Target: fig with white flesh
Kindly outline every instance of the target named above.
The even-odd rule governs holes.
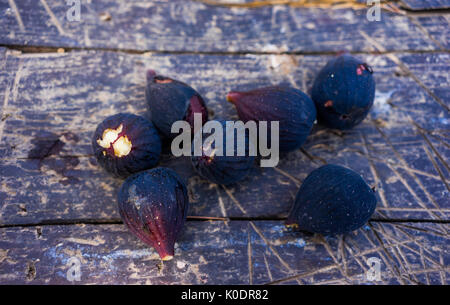
[[[158,133],[152,122],[140,116],[128,113],[120,113],[115,115],[108,117],[101,123],[97,127],[92,138],[92,146],[94,154],[100,166],[113,175],[118,177],[125,178],[134,173],[156,166],[161,154],[161,141]]]

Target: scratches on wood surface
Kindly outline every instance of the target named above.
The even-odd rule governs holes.
[[[1,119],[0,124],[0,144],[2,139],[4,127],[5,125],[7,117],[8,119],[9,114],[6,113],[6,110],[8,106],[9,99],[10,93],[10,89],[9,85],[6,85],[6,90],[5,88],[3,103],[2,110],[2,114],[0,118]]]
[[[311,52],[334,53],[342,51],[365,52],[370,51],[371,47],[357,30],[361,30],[380,39],[389,51],[428,50],[443,50],[440,38],[433,39],[424,33],[433,31],[436,25],[425,22],[413,23],[410,18],[391,5],[383,4],[382,7],[391,11],[383,10],[381,21],[371,22],[367,19],[368,6],[364,3],[358,5],[359,9],[354,9],[357,1],[352,1],[351,8],[342,0],[330,10],[331,0],[322,6],[315,4],[316,8],[302,7],[305,3],[282,5],[261,6],[256,8],[232,8],[205,4],[198,1],[184,0],[160,1],[109,1],[103,0],[87,2],[82,2],[80,21],[69,21],[66,16],[69,6],[64,2],[52,0],[41,0],[16,3],[28,30],[24,32],[14,16],[10,16],[5,12],[1,12],[0,24],[1,28],[9,28],[10,32],[0,37],[1,45],[77,48],[88,48],[118,50],[133,52],[200,52],[205,53],[222,52],[229,53],[240,52],[271,53],[275,54],[285,52],[310,54]],[[110,13],[108,18],[101,17],[106,13]]]
[[[49,16],[51,21],[53,24],[57,29],[60,35],[64,36],[65,35],[66,35],[64,30],[57,18],[47,3],[46,0],[40,0],[41,3],[44,7]]]
[[[0,27],[10,30],[0,40],[0,44],[16,50],[0,47],[0,283],[67,284],[74,280],[67,274],[77,260],[81,265],[80,283],[211,284],[448,284],[450,254],[448,244],[450,173],[449,114],[447,16],[410,13],[385,3],[381,22],[367,22],[365,3],[356,7],[354,1],[285,1],[183,1],[100,1],[82,3],[82,22],[67,22],[65,2],[47,0],[22,2],[9,0],[0,11]],[[278,167],[271,169],[255,167],[250,175],[236,185],[216,186],[193,173],[189,158],[174,158],[164,153],[160,165],[175,169],[187,183],[191,205],[187,224],[176,246],[174,261],[161,263],[156,253],[132,236],[121,223],[115,202],[115,193],[121,182],[100,170],[91,152],[90,138],[97,123],[107,116],[119,112],[131,112],[147,116],[144,95],[146,69],[151,67],[159,72],[189,83],[204,96],[215,118],[237,118],[235,110],[224,98],[228,90],[247,90],[267,85],[284,84],[309,92],[318,71],[336,52],[352,51],[374,67],[377,88],[374,105],[368,118],[351,131],[328,130],[316,124],[302,149],[281,156]],[[326,163],[337,163],[354,169],[371,185],[376,186],[379,203],[374,216],[367,226],[346,235],[322,236],[287,230],[282,223],[293,203],[297,190],[310,171]],[[380,260],[381,280],[371,281],[366,277],[373,267],[368,261],[374,257]]]
[[[274,167],[273,169],[277,172],[288,178],[290,180],[297,186],[299,187],[300,186],[302,182],[298,179],[294,177],[288,173],[280,169],[281,168]]]
[[[419,129],[419,133],[421,134],[424,139],[426,143],[431,149],[435,154],[447,171],[448,172],[450,172],[450,167],[441,155],[430,141],[427,136],[423,133],[423,129],[418,125],[414,122],[412,123]],[[441,175],[440,173],[441,178],[443,179]],[[430,158],[431,160],[431,157]]]
[[[385,263],[395,275],[398,281],[402,284],[406,284],[404,277],[399,271],[398,266],[394,265],[391,264],[391,263],[393,259],[392,255],[388,250],[384,244],[384,241],[379,237],[378,232],[374,231],[374,235],[377,241],[379,242],[381,250],[379,254],[382,258]]]
[[[417,10],[435,10],[446,9],[450,8],[450,3],[446,0],[430,0],[426,1],[420,0],[400,0],[400,3],[405,7],[409,9],[414,11]]]
[[[450,189],[446,179],[445,179],[441,170],[437,164],[436,161],[428,149],[427,146],[424,145],[423,148],[431,162],[433,163],[434,168],[438,171],[439,175],[441,178],[441,180],[445,185],[448,191],[450,192]]]
[[[369,154],[369,150],[367,145],[367,141],[362,133],[361,132],[360,136],[363,146],[364,153],[366,156],[370,165],[370,169],[373,177],[374,177],[375,186],[376,190],[379,195],[381,202],[384,207],[388,207],[388,204],[384,193],[384,189],[381,187],[381,180],[372,160]]]
[[[230,7],[239,8],[257,8],[267,6],[284,5],[288,5],[292,7],[320,8],[346,8],[361,9],[366,8],[368,6],[356,0],[270,0],[250,1],[246,1],[240,2],[236,1],[232,2],[228,1],[206,0],[195,0],[195,1],[203,3],[210,5]]]
[[[381,134],[383,138],[392,150],[396,156],[398,161],[405,167],[407,168],[407,163],[398,151],[394,147],[391,142],[381,130],[379,127],[375,126],[376,130]],[[403,178],[403,176],[396,170],[392,166],[391,169],[408,190],[409,190],[423,207],[425,207],[425,205],[420,198],[409,184],[407,180]],[[407,172],[419,186],[419,187],[426,195],[430,201],[434,204],[435,208],[439,210],[440,208],[433,198],[429,193],[422,183],[413,172]],[[442,216],[434,215],[439,218]]]
[[[2,114],[0,118],[0,145],[2,142],[3,133],[5,126],[7,118],[11,115],[8,112],[9,99],[11,94],[12,94],[12,102],[14,103],[16,102],[19,90],[19,85],[22,74],[23,66],[23,60],[20,60],[18,66],[17,71],[15,75],[14,81],[11,89],[7,83],[4,95],[4,100],[3,105],[1,109],[2,110]]]
[[[218,187],[217,185],[213,187],[216,189],[218,200],[219,205],[220,209],[221,212],[223,217],[227,217],[227,214],[225,209],[223,200],[219,190],[219,185]]]
[[[276,257],[281,264],[288,272],[292,274],[294,271],[289,265],[282,257],[271,243],[264,235],[261,231],[254,223],[255,222],[251,222],[249,223],[252,228],[264,242],[266,246],[270,249],[271,253]]]
[[[119,112],[131,112],[145,115],[144,80],[145,69],[150,67],[191,84],[204,96],[216,117],[236,118],[235,109],[223,99],[228,90],[246,90],[269,84],[290,84],[290,76],[310,88],[318,70],[328,60],[329,56],[294,56],[299,65],[292,67],[287,74],[270,68],[271,55],[177,55],[155,54],[148,56],[96,51],[73,52],[49,57],[44,53],[31,57],[6,51],[6,69],[0,77],[0,92],[5,92],[6,106],[2,106],[3,119],[3,135],[0,143],[2,180],[0,191],[2,224],[21,224],[45,222],[52,219],[118,219],[115,203],[115,191],[122,181],[110,177],[99,168],[91,153],[90,138],[97,123],[108,115]],[[447,158],[449,151],[445,131],[448,127],[448,114],[409,76],[394,76],[398,65],[386,55],[362,55],[363,59],[373,63],[377,85],[375,104],[369,117],[353,130],[339,133],[316,126],[302,149],[281,156],[279,165],[274,169],[255,168],[241,183],[227,187],[215,186],[195,175],[188,158],[174,158],[164,154],[160,165],[173,168],[188,182],[192,203],[189,217],[259,217],[275,219],[286,217],[299,186],[308,173],[324,163],[335,163],[350,167],[360,173],[370,185],[376,185],[380,200],[375,217],[385,219],[448,219],[450,210],[446,204],[450,179]],[[414,69],[424,69],[423,78],[446,62],[446,54],[414,55],[397,55]],[[428,59],[433,62],[427,66],[414,64]],[[236,78],[240,70],[247,71],[245,77]],[[424,146],[434,155],[433,159],[429,158]],[[21,185],[34,192],[32,197]],[[435,88],[437,94],[445,95],[439,88]]]
[[[326,251],[331,258],[335,264],[335,265],[341,274],[341,277],[344,282],[350,283],[350,279],[348,277],[347,271],[343,268],[336,258],[333,251],[330,246],[326,240],[323,236],[321,236],[319,237],[320,241],[326,250]],[[341,259],[344,259],[344,257],[341,257]]]
[[[412,16],[408,19],[410,19],[412,23],[416,25],[427,37],[431,40],[443,51],[445,50],[445,48],[441,43],[441,42],[431,35],[428,29],[427,29],[416,19],[417,18]]]
[[[19,26],[20,31],[25,31],[25,27],[23,23],[22,18],[15,2],[15,0],[8,0],[10,6],[12,10],[13,10]]]
[[[235,197],[228,187],[224,185],[220,186],[225,190],[226,193],[232,201],[239,209],[243,214],[244,215],[248,215],[246,211],[241,204]]]
[[[250,222],[247,227],[248,233],[248,242],[247,251],[248,259],[248,263],[249,271],[248,269],[249,275],[249,284],[252,285],[253,283],[253,270],[252,251],[252,241],[250,231]]]
[[[401,70],[407,75],[409,76],[420,85],[423,89],[427,91],[427,93],[431,95],[435,101],[439,103],[443,108],[450,112],[449,106],[445,103],[435,94],[413,73],[408,68],[395,54],[387,54],[386,56],[398,65]],[[379,51],[386,52],[386,49],[378,42],[373,38],[363,31],[360,31],[360,34],[365,37],[368,42]]]

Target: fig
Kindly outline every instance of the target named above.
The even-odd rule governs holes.
[[[205,101],[192,87],[182,82],[164,76],[158,75],[152,70],[147,70],[147,82],[145,95],[152,121],[163,136],[170,139],[177,135],[171,133],[171,127],[174,122],[181,120],[187,121],[191,126],[193,131],[194,123],[194,113],[200,113],[202,118],[202,124],[208,120],[208,113]]]
[[[375,209],[377,201],[374,190],[368,186],[361,176],[352,170],[338,165],[329,164],[312,171],[304,181],[297,194],[294,205],[286,221],[286,225],[296,227],[302,230],[314,233],[329,234],[335,234],[346,233],[357,229],[361,227],[369,220]]]
[[[317,109],[318,122],[328,127],[342,130],[349,129],[360,123],[368,114],[373,104],[375,95],[375,82],[372,74],[373,70],[370,66],[358,59],[348,54],[344,54],[329,61],[323,69],[318,74],[314,82],[312,90],[312,97]]]
[[[127,178],[119,189],[118,196],[119,213],[122,219],[130,231],[142,241],[156,250],[162,260],[166,261],[172,259],[174,255],[174,246],[178,236],[186,220],[189,203],[188,195],[186,186],[176,172],[167,168],[160,167],[140,172]]]
[[[158,162],[161,152],[161,141],[158,133],[152,122],[140,116],[127,113],[121,113],[108,117],[101,123],[97,127],[92,138],[92,145],[94,154],[99,164],[107,171],[115,176],[124,178],[134,173],[154,167]]]
[[[290,151],[298,148],[304,143],[312,128],[313,124],[316,119],[316,111],[313,101],[304,93],[298,89],[288,87],[276,86],[271,86],[244,92],[231,91],[226,95],[227,100],[235,105],[239,117],[243,122],[253,121],[257,122],[262,121],[279,121],[279,151]],[[268,135],[270,135],[270,123],[269,125]]]
[[[216,141],[209,141],[211,133],[200,130],[197,132],[203,132],[203,139],[201,151],[201,156],[196,156],[194,152],[195,148],[195,137],[193,142],[192,149],[191,161],[194,168],[197,173],[204,178],[212,182],[225,185],[237,182],[245,178],[250,172],[254,164],[255,156],[250,155],[250,145],[253,145],[250,141],[248,132],[243,132],[241,136],[243,137],[242,146],[242,153],[238,153],[238,131],[234,128],[233,134],[234,134],[232,143],[226,136],[226,123],[223,119],[216,122],[221,125],[223,142],[218,144]],[[227,153],[227,146],[231,144],[230,153]],[[222,145],[222,153],[218,153],[220,149],[218,145]]]

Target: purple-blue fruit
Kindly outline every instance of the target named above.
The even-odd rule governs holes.
[[[171,127],[174,122],[181,120],[187,121],[191,126],[193,131],[194,125],[194,114],[198,113],[202,115],[202,125],[208,120],[208,113],[206,105],[203,99],[193,88],[186,84],[168,77],[158,75],[152,70],[147,70],[147,84],[145,94],[151,116],[152,121],[164,137],[169,138],[177,136],[171,133]]]
[[[235,105],[240,119],[245,122],[252,121],[267,121],[269,128],[271,121],[279,121],[279,145],[280,151],[290,151],[299,148],[305,141],[311,130],[316,117],[316,110],[314,104],[310,98],[300,90],[294,88],[277,86],[271,86],[244,92],[231,91],[227,95],[227,100]],[[270,128],[267,134],[270,135]]]
[[[126,179],[119,190],[118,199],[119,211],[122,219],[132,233],[145,243],[155,249],[158,253],[162,260],[169,260],[173,258],[174,254],[174,246],[180,232],[186,220],[189,203],[187,190],[185,185],[177,174],[171,169],[161,167],[138,173]]]
[[[110,173],[118,177],[126,177],[131,174],[153,167],[157,164],[161,151],[161,141],[157,131],[152,122],[140,116],[126,113],[120,113],[109,117],[99,124],[94,133],[92,140],[92,145],[94,154],[99,164]]]
[[[368,114],[373,104],[375,95],[375,82],[372,74],[373,72],[372,68],[360,60],[350,55],[346,54],[330,60],[326,65],[319,73],[315,80],[312,90],[312,97],[317,109],[318,122],[330,128],[343,129],[348,129],[360,123]]]
[[[245,145],[242,156],[238,156],[238,134],[236,128],[234,131],[233,156],[226,156],[226,146],[232,142],[227,142],[226,133],[226,121],[221,121],[223,132],[223,155],[221,156],[217,155],[218,144],[214,142],[208,144],[208,138],[210,134],[205,132],[203,133],[202,156],[194,156],[194,150],[195,138],[192,147],[192,155],[191,159],[194,169],[199,175],[212,182],[225,185],[237,182],[245,178],[250,172],[253,166],[255,158],[254,156],[250,156],[250,144],[248,133],[241,134],[244,138],[243,144]]]
[[[357,229],[361,227],[369,220],[375,209],[377,201],[374,190],[370,188],[360,175],[349,169],[341,166],[329,164],[321,167],[311,172],[301,186],[297,194],[294,205],[286,221],[286,225],[296,227],[303,230],[315,233],[328,234],[333,234],[346,233]]]

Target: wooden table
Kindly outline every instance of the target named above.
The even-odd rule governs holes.
[[[73,283],[134,284],[449,284],[450,149],[449,28],[448,1],[391,1],[383,4],[380,21],[368,22],[366,4],[355,5],[303,7],[296,1],[193,1],[183,0],[81,1],[80,21],[68,21],[67,12],[72,8],[60,0],[0,0],[0,284],[69,284]],[[348,50],[372,65],[377,86],[376,99],[370,115],[354,129],[342,133],[316,125],[302,149],[283,155],[277,168],[254,168],[252,174],[241,183],[227,187],[211,184],[195,175],[187,158],[173,158],[167,149],[160,164],[175,169],[187,183],[191,202],[190,217],[176,246],[176,255],[172,261],[161,263],[155,252],[129,233],[120,220],[115,195],[122,180],[112,178],[100,169],[91,151],[90,138],[97,124],[107,116],[120,112],[145,113],[145,70],[149,68],[190,84],[202,94],[215,118],[237,119],[235,108],[224,100],[228,90],[245,90],[272,84],[291,85],[309,93],[316,73],[333,55]],[[376,212],[366,226],[350,234],[326,237],[286,230],[283,223],[299,187],[309,172],[325,163],[342,164],[360,173],[370,185],[376,186],[379,201]],[[379,267],[381,277],[372,281],[369,275]]]

